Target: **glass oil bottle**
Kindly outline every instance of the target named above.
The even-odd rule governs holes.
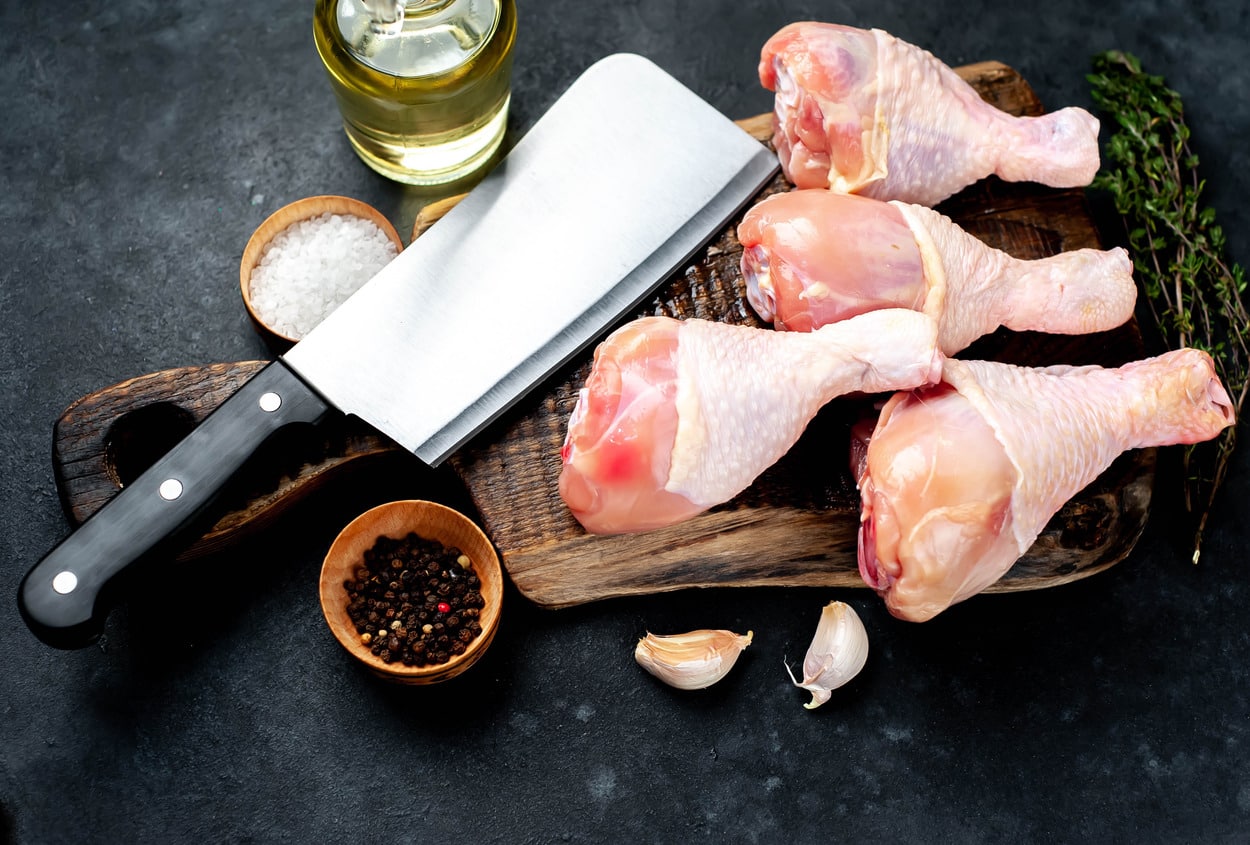
[[[335,95],[348,139],[361,160],[384,176],[406,184],[435,185],[468,177],[488,161],[503,141],[510,99],[512,54],[516,33],[515,0],[317,0],[314,15],[314,39]]]

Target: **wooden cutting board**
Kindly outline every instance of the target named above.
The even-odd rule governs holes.
[[[821,412],[792,450],[735,500],[676,526],[638,535],[603,537],[586,534],[563,505],[556,490],[565,424],[589,369],[590,352],[553,377],[450,460],[518,591],[541,606],[562,607],[604,598],[700,586],[863,586],[856,567],[858,495],[847,467],[848,428],[871,408],[865,403],[838,399]],[[123,382],[81,399],[66,410],[55,426],[53,456],[58,487],[68,515],[77,524],[88,517],[265,364],[255,361],[168,370]],[[1128,452],[1054,516],[1032,548],[991,591],[1037,589],[1082,578],[1113,565],[1130,553],[1148,518],[1155,463],[1154,449]],[[270,450],[234,493],[224,516],[185,555],[197,556],[229,546],[271,523],[285,509],[349,469],[371,461],[396,460],[395,472],[412,471],[417,460],[356,420],[346,418]],[[1060,190],[988,179],[951,198],[939,208],[980,240],[1023,259],[1100,244],[1081,189]],[[734,221],[713,240],[700,258],[670,280],[637,312],[762,326],[745,302]],[[1081,338],[1001,331],[978,342],[960,356],[1039,366],[1059,363],[1117,365],[1144,356],[1139,327],[1134,322],[1113,331]],[[1029,85],[1011,68],[989,61],[957,69],[989,102],[1012,114],[1040,115],[1042,107]],[[769,114],[739,123],[763,142],[772,134]],[[419,235],[455,202],[428,207],[413,229]],[[760,196],[789,188],[780,176]]]

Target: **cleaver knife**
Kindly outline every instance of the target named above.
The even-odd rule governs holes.
[[[291,424],[315,424],[331,413],[356,415],[432,466],[439,463],[634,308],[720,230],[777,173],[776,155],[658,67],[637,55],[618,53],[589,67],[499,164],[459,204],[276,361],[262,369],[177,445],[37,563],[18,586],[20,615],[40,641],[61,648],[83,647],[97,638],[127,574],[162,557],[171,557],[194,538],[223,487],[271,435]]]

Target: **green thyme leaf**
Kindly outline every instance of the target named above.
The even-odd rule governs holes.
[[[1243,268],[1225,259],[1226,239],[1211,208],[1202,206],[1203,180],[1198,176],[1199,158],[1189,147],[1190,134],[1180,94],[1167,87],[1162,77],[1145,73],[1138,58],[1124,51],[1110,51],[1094,56],[1089,80],[1093,103],[1111,119],[1108,124],[1117,128],[1104,144],[1104,165],[1091,186],[1108,194],[1124,224],[1128,247],[1134,256],[1135,270],[1165,344],[1170,348],[1194,347],[1212,353],[1218,373],[1232,399],[1239,419],[1246,396],[1250,366],[1250,317],[1242,298],[1247,285]],[[1235,425],[1212,441],[1185,447],[1183,454],[1185,505],[1194,518],[1193,561],[1198,560],[1209,513],[1228,472],[1236,441]]]

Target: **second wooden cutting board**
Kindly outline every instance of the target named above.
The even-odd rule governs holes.
[[[554,608],[611,597],[699,586],[863,586],[855,563],[859,500],[847,466],[847,431],[858,415],[871,411],[864,404],[836,400],[815,419],[794,449],[735,500],[678,525],[645,534],[608,537],[586,535],[556,493],[565,424],[589,369],[589,354],[562,371],[449,461],[463,482],[517,589],[531,601]],[[53,451],[58,484],[70,518],[81,522],[117,491],[119,465],[144,463],[142,428],[201,418],[234,390],[259,362],[170,371],[126,382],[74,403],[58,423]],[[1126,557],[1147,520],[1154,467],[1154,450],[1129,452],[1057,513],[1033,547],[992,591],[1035,589],[1086,577]],[[962,192],[939,208],[973,235],[1019,258],[1033,258],[1100,244],[1080,190],[1059,191],[1028,184],[1010,185],[991,179]],[[215,549],[270,521],[281,509],[356,460],[399,454],[384,438],[348,424],[325,436],[316,456],[282,470],[282,477],[232,508],[199,544],[199,550]],[[671,280],[638,313],[761,325],[745,302],[734,222],[713,241],[701,258]],[[1059,363],[1117,365],[1144,354],[1138,328],[1132,323],[1114,331],[1081,338],[998,332],[960,355],[1035,366]],[[1043,110],[1032,90],[1014,70],[995,62],[958,69],[988,101],[1013,114],[1039,114]],[[763,141],[771,134],[768,115],[741,124]],[[430,224],[444,208],[435,205],[418,221],[415,232]],[[789,189],[780,176],[764,193]]]

